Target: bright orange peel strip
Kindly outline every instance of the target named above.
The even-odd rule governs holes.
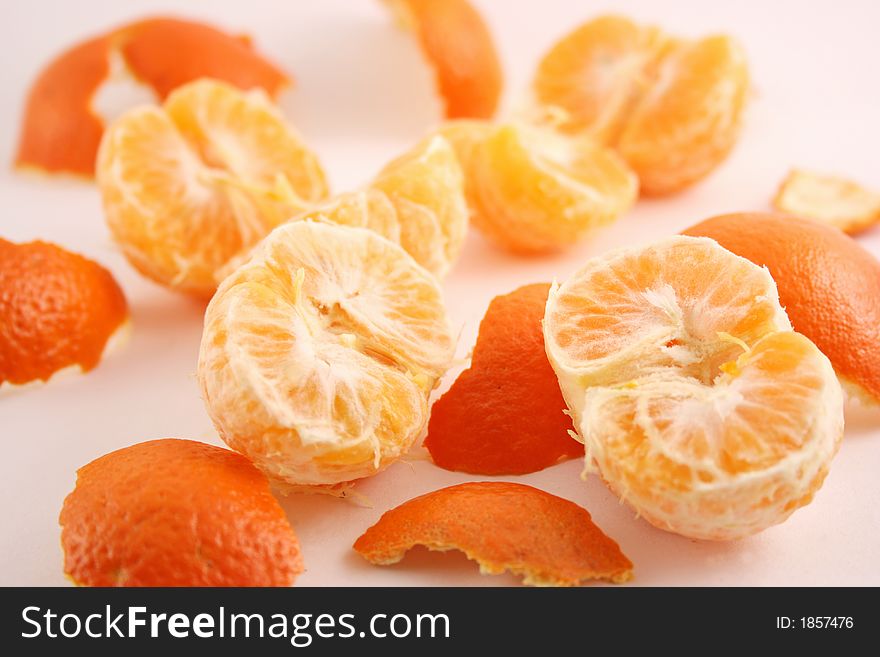
[[[384,0],[392,9],[402,25],[414,32],[425,55],[434,69],[440,94],[445,102],[445,117],[450,118],[489,118],[494,115],[503,86],[502,70],[492,37],[480,13],[466,0]]]
[[[37,78],[30,91],[26,102],[15,166],[30,167],[53,173],[63,172],[89,177],[93,176],[96,156],[105,122],[92,106],[96,93],[111,74],[110,58],[117,52],[133,77],[151,87],[161,99],[182,84],[204,77],[214,77],[244,89],[261,87],[274,97],[291,82],[286,74],[255,51],[247,37],[234,36],[203,23],[178,19],[157,17],[131,23],[72,47],[47,65]]]
[[[408,550],[419,544],[435,551],[460,550],[470,559],[477,561],[483,574],[498,574],[507,570],[522,577],[525,584],[544,586],[573,586],[596,579],[620,583],[632,578],[632,564],[616,543],[597,527],[586,510],[574,503],[529,486],[507,482],[469,482],[438,490],[413,499],[387,512],[355,542],[354,549],[370,562],[377,565],[389,565],[399,562]]]
[[[435,464],[446,469],[486,475],[521,474],[537,471],[569,458],[583,457],[584,447],[568,435],[573,423],[563,412],[566,407],[556,376],[545,353],[542,322],[550,284],[531,284],[493,299],[481,323],[470,366],[432,407],[427,437],[424,442]]]

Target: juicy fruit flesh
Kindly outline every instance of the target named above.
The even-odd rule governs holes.
[[[588,580],[598,579],[616,582],[625,582],[632,576],[632,564],[616,543],[597,527],[586,510],[574,503],[529,486],[506,482],[470,482],[438,490],[410,500],[387,512],[355,542],[354,549],[373,564],[388,565],[400,561],[408,550],[416,545],[423,545],[432,550],[458,549],[480,564],[481,573],[496,574],[507,570],[524,577],[524,583],[541,586],[576,586]]]
[[[816,220],[838,228],[849,234],[856,234],[880,222],[880,193],[869,190],[850,180],[840,177],[799,170],[792,170],[781,185],[773,202],[774,207],[779,211]]]
[[[436,280],[399,247],[369,230],[299,220],[278,228],[262,243],[252,258],[224,281],[208,308],[199,364],[199,377],[208,409],[222,437],[233,448],[245,454],[271,476],[294,485],[337,484],[374,474],[406,451],[424,427],[427,417],[427,396],[451,359],[453,343]]]
[[[790,316],[794,329],[808,337],[828,356],[842,381],[860,396],[872,403],[880,402],[880,351],[876,347],[880,339],[880,262],[856,241],[836,229],[808,219],[768,213],[744,213],[713,217],[687,229],[686,233],[715,239],[724,247],[756,264],[767,267],[778,284],[780,300]]]
[[[326,183],[317,160],[304,146],[268,101],[258,91],[246,95],[225,84],[205,80],[184,86],[171,94],[162,108],[143,108],[130,111],[107,130],[99,153],[98,174],[108,225],[130,261],[143,273],[166,286],[206,297],[216,289],[218,272],[277,225],[326,195]]]
[[[401,246],[421,265],[440,278],[446,275],[459,256],[468,228],[468,209],[464,194],[463,174],[454,150],[443,136],[435,136],[421,142],[408,152],[392,161],[367,185],[358,191],[341,194],[296,216],[293,220],[314,220],[370,229]]]
[[[696,538],[727,539],[751,534],[785,519],[795,509],[808,502],[824,478],[842,433],[842,394],[827,358],[805,337],[792,332],[768,272],[722,249],[712,240],[676,237],[642,249],[621,250],[595,260],[552,294],[548,303],[544,330],[548,353],[587,450],[587,464],[594,461],[606,482],[647,519],[658,526]]]
[[[694,41],[672,38],[656,28],[640,26],[623,17],[605,16],[585,24],[561,40],[541,61],[533,85],[535,96],[546,118],[566,133],[586,135],[617,150],[638,175],[642,191],[648,194],[672,193],[704,177],[727,155],[736,140],[748,85],[748,74],[744,56],[736,41],[726,36],[714,36]]]
[[[70,366],[78,366],[84,371],[90,370],[98,364],[109,340],[128,318],[128,307],[122,291],[111,274],[97,263],[45,242],[17,244],[0,239],[0,383],[22,384],[37,380],[47,380],[58,371]]]
[[[596,229],[612,222],[632,204],[636,196],[637,181],[621,160],[613,153],[588,141],[563,139],[547,131],[518,124],[503,124],[496,126],[471,121],[453,123],[440,130],[455,146],[465,173],[466,188],[474,225],[496,243],[514,252],[531,253],[554,251],[570,246]]]

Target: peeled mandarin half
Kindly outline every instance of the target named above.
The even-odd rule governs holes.
[[[463,176],[454,149],[442,136],[434,136],[421,143],[407,153],[388,164],[373,181],[362,190],[341,195],[315,209],[299,215],[297,219],[321,219],[334,223],[368,228],[399,244],[421,265],[439,277],[444,276],[458,258],[468,227],[468,209],[464,194]]]
[[[564,138],[550,131],[512,123],[493,126],[476,122],[459,122],[440,129],[459,150],[465,176],[465,184],[473,224],[493,242],[511,251],[521,253],[537,253],[560,250],[582,239],[596,229],[612,222],[632,205],[637,193],[637,180],[615,153],[587,140]]]
[[[66,497],[60,516],[65,573],[75,583],[82,586],[168,587],[172,586],[290,586],[303,568],[298,541],[284,511],[271,493],[267,479],[247,459],[229,450],[188,440],[164,439],[141,443],[104,455],[78,470],[76,488]]]
[[[248,38],[231,35],[203,23],[158,16],[131,23],[71,47],[46,66],[35,80],[26,101],[16,162],[18,167],[32,167],[52,173],[62,172],[91,177],[94,172],[96,155],[104,128],[104,119],[94,107],[94,100],[102,86],[117,74],[110,63],[117,57],[122,66],[120,71],[149,86],[162,100],[176,87],[203,77],[219,78],[242,89],[261,88],[273,96],[291,82],[286,75],[254,50]]]
[[[445,103],[446,118],[490,118],[495,112],[503,86],[503,79],[500,62],[490,33],[482,17],[468,0],[384,0],[392,9],[402,25],[414,32],[425,55],[434,69],[439,91]]]
[[[846,178],[796,169],[790,172],[781,185],[773,201],[774,209],[794,215],[815,220],[840,229],[849,234],[854,235],[880,223],[880,193],[868,189]]]
[[[547,358],[541,324],[550,284],[532,284],[493,299],[481,323],[469,368],[462,372],[450,388],[432,407],[427,436],[424,442],[435,464],[446,469],[486,475],[523,474],[536,471],[570,458],[583,457],[583,446],[570,436],[571,420],[564,412],[565,405],[556,376]]]
[[[746,60],[738,43],[728,36],[712,36],[696,40],[684,40],[667,35],[656,27],[639,25],[621,16],[603,16],[584,24],[558,42],[541,60],[532,85],[539,111],[561,129],[573,134],[585,134],[618,151],[639,176],[641,190],[647,194],[665,194],[678,191],[703,178],[725,158],[737,140],[749,83]]]
[[[404,454],[426,426],[428,395],[452,359],[453,339],[436,279],[400,247],[369,229],[297,220],[275,229],[257,248],[251,258],[224,281],[208,307],[197,372],[207,408],[222,438],[273,478],[294,486],[335,485],[375,474]]]
[[[807,337],[792,332],[770,273],[705,238],[675,237],[644,247],[619,250],[597,258],[549,295],[544,324],[546,349],[587,450],[587,466],[594,465],[612,490],[655,526],[695,538],[723,540],[743,537],[785,520],[793,511],[809,502],[824,480],[843,432],[842,392],[829,361]]]
[[[87,372],[97,366],[109,342],[126,323],[129,316],[127,304],[122,291],[111,274],[97,263],[52,244],[40,241],[18,244],[0,239],[0,383],[23,384],[38,380],[47,381],[58,371],[74,365]]]
[[[877,259],[854,240],[835,228],[808,219],[768,213],[740,213],[710,218],[686,230],[686,234],[710,237],[731,251],[757,264],[768,268],[779,288],[779,296],[795,329],[810,338],[829,358],[848,392],[873,405],[880,401],[880,264]]]
[[[590,580],[604,580],[621,584],[632,577],[632,564],[616,543],[597,527],[586,510],[574,503],[529,486],[505,482],[469,482],[435,491],[413,499],[387,512],[355,542],[354,549],[372,564],[389,565],[399,562],[408,550],[419,545],[438,551],[457,549],[478,563],[482,574],[499,574],[505,571],[522,576],[525,584],[540,586],[576,586]]]
[[[246,252],[273,228],[327,195],[324,174],[316,158],[261,91],[245,93],[219,81],[201,80],[175,90],[161,107],[140,107],[126,113],[106,131],[98,157],[97,175],[108,225],[127,258],[142,273],[165,286],[199,296],[209,297],[216,288],[218,274],[229,261]]]

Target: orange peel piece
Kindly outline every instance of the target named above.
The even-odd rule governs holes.
[[[0,239],[0,383],[22,384],[38,380],[47,381],[57,372],[67,367],[78,366],[85,372],[97,366],[110,339],[127,321],[129,314],[124,295],[111,273],[93,261],[49,243],[39,241],[19,244]]]
[[[815,220],[835,227],[851,235],[859,233],[875,225],[880,222],[880,194],[864,187],[846,178],[802,170],[793,169],[781,184],[773,201],[774,208],[782,212]]]
[[[445,103],[445,117],[450,118],[489,118],[494,115],[503,86],[503,76],[499,59],[491,34],[479,12],[466,0],[384,0],[392,9],[402,26],[416,34],[421,48],[434,69],[439,91]]]
[[[461,373],[450,389],[433,405],[425,444],[435,464],[445,469],[485,475],[523,474],[537,471],[570,458],[583,457],[584,447],[568,435],[572,425],[556,376],[546,355],[541,322],[550,288],[550,284],[531,284],[493,299],[481,323],[470,367]]]
[[[98,89],[110,74],[109,54],[111,40],[105,36],[99,36],[72,47],[53,60],[38,76],[29,92],[24,113],[15,164],[19,167],[34,167],[50,172],[67,172],[91,177],[95,158],[104,128],[103,120],[93,109],[92,100]]]
[[[203,77],[219,79],[245,90],[260,86],[273,98],[290,84],[290,79],[278,68],[255,51],[249,37],[230,35],[206,24],[169,18],[153,18],[134,23],[121,31],[119,47],[125,61],[132,72],[138,79],[152,87],[162,100],[179,86]]]
[[[33,168],[52,173],[69,173],[91,178],[94,173],[96,153],[105,127],[103,119],[96,111],[92,104],[98,91],[111,75],[111,60],[114,53],[119,54],[129,73],[152,89],[162,99],[178,86],[203,77],[214,77],[244,89],[261,87],[274,96],[291,83],[287,75],[255,51],[247,37],[234,36],[206,24],[180,19],[157,17],[128,24],[74,46],[49,63],[38,76],[27,96],[15,165],[22,168]]]
[[[387,512],[354,543],[354,549],[372,564],[389,565],[399,562],[408,550],[419,544],[435,551],[459,550],[478,563],[482,574],[499,574],[506,570],[522,576],[525,584],[540,586],[573,586],[595,579],[621,583],[631,578],[632,564],[616,543],[597,527],[586,510],[572,502],[529,486],[507,482],[468,482],[435,491],[410,500]]]
[[[164,439],[141,443],[106,454],[78,470],[76,487],[66,498],[59,518],[65,573],[80,586],[290,586],[303,568],[299,544],[283,509],[271,493],[268,481],[246,458],[232,451],[190,440]]]

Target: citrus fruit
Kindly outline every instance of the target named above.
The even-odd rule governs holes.
[[[362,190],[340,195],[322,206],[298,216],[297,219],[320,219],[340,224],[369,228],[402,246],[421,265],[440,278],[447,273],[460,253],[468,227],[468,209],[464,194],[463,174],[452,146],[442,136],[435,136],[422,142],[405,154],[388,164],[372,182]]]
[[[106,454],[78,470],[75,489],[66,497],[60,516],[65,574],[80,586],[289,586],[303,569],[298,541],[280,505],[272,495],[266,477],[240,455],[228,450],[190,440],[161,439],[141,443]]]
[[[176,89],[161,107],[145,106],[130,110],[109,127],[103,139],[98,157],[97,177],[111,234],[131,263],[144,275],[166,286],[199,296],[210,296],[216,288],[217,273],[229,261],[247,250],[277,225],[327,195],[325,178],[317,160],[261,90],[244,93],[220,81],[200,80]]]
[[[583,446],[570,437],[571,419],[564,413],[565,405],[556,376],[547,358],[541,325],[550,284],[531,284],[493,299],[480,325],[470,367],[462,372],[451,387],[432,407],[427,436],[424,442],[435,464],[446,469],[486,475],[523,474],[539,470],[569,458],[583,456]]]
[[[445,104],[446,118],[460,118],[464,117],[489,118],[494,114],[502,91],[503,79],[500,62],[490,33],[479,12],[466,0],[383,0],[391,7],[402,26],[416,34],[421,48],[434,70],[440,94]]]
[[[588,140],[563,138],[549,131],[515,123],[492,125],[471,120],[440,128],[440,132],[457,148],[465,175],[465,186],[473,225],[496,244],[516,253],[536,253],[560,250],[571,245],[597,229],[612,222],[632,205],[637,193],[637,180],[615,153]]]
[[[40,241],[18,244],[0,238],[0,383],[22,384],[37,380],[47,381],[57,371],[76,365],[83,371],[89,371],[98,364],[109,341],[126,322],[129,316],[127,304],[122,291],[111,274],[97,263],[52,244]]]
[[[612,490],[652,524],[694,538],[722,540],[747,536],[786,519],[794,510],[810,501],[824,479],[843,432],[842,394],[829,360],[805,337],[792,331],[768,271],[724,249],[711,239],[677,236],[643,247],[622,249],[596,258],[549,295],[544,324],[547,352],[586,448],[588,469],[593,462]]]
[[[864,400],[876,404],[880,399],[880,299],[880,262],[853,239],[836,229],[808,219],[763,213],[725,215],[708,219],[686,230],[686,234],[710,237],[731,251],[769,269],[778,286],[780,299],[795,329],[810,338],[830,360],[847,391]]]
[[[533,90],[539,113],[548,114],[559,129],[571,133],[588,135],[607,146],[614,147],[638,174],[642,191],[647,194],[665,194],[677,191],[704,177],[724,159],[737,140],[749,83],[746,59],[740,47],[732,37],[718,35],[694,40],[675,38],[652,26],[641,26],[622,16],[604,16],[585,23],[560,40],[541,60],[533,81]]]
[[[795,169],[791,171],[781,185],[773,201],[774,208],[779,211],[815,220],[840,229],[849,234],[856,234],[880,222],[880,193],[869,190],[850,180],[841,177]]]
[[[389,565],[399,562],[408,550],[418,545],[439,551],[457,549],[478,563],[482,574],[498,574],[506,571],[523,576],[525,584],[544,586],[576,586],[588,580],[598,579],[621,583],[631,578],[632,564],[623,554],[617,544],[597,527],[586,510],[572,502],[529,486],[506,482],[469,482],[437,490],[413,499],[387,512],[355,542],[354,549],[370,562],[377,565]]]
[[[244,89],[260,86],[273,96],[290,83],[286,75],[254,51],[249,38],[233,36],[203,23],[160,17],[131,23],[71,47],[56,58],[43,69],[30,89],[25,107],[16,162],[16,166],[37,168],[49,172],[65,172],[90,177],[94,172],[96,156],[104,128],[104,120],[94,108],[93,101],[102,85],[112,76],[111,61],[118,56],[126,72],[164,98],[176,87],[203,77],[219,78]]]
[[[198,376],[208,411],[223,440],[275,479],[294,486],[334,485],[375,474],[406,452],[424,428],[427,420],[427,396],[452,359],[453,339],[436,279],[397,245],[368,229],[296,220],[273,230],[255,250],[251,258],[224,280],[207,309],[199,359]]]

